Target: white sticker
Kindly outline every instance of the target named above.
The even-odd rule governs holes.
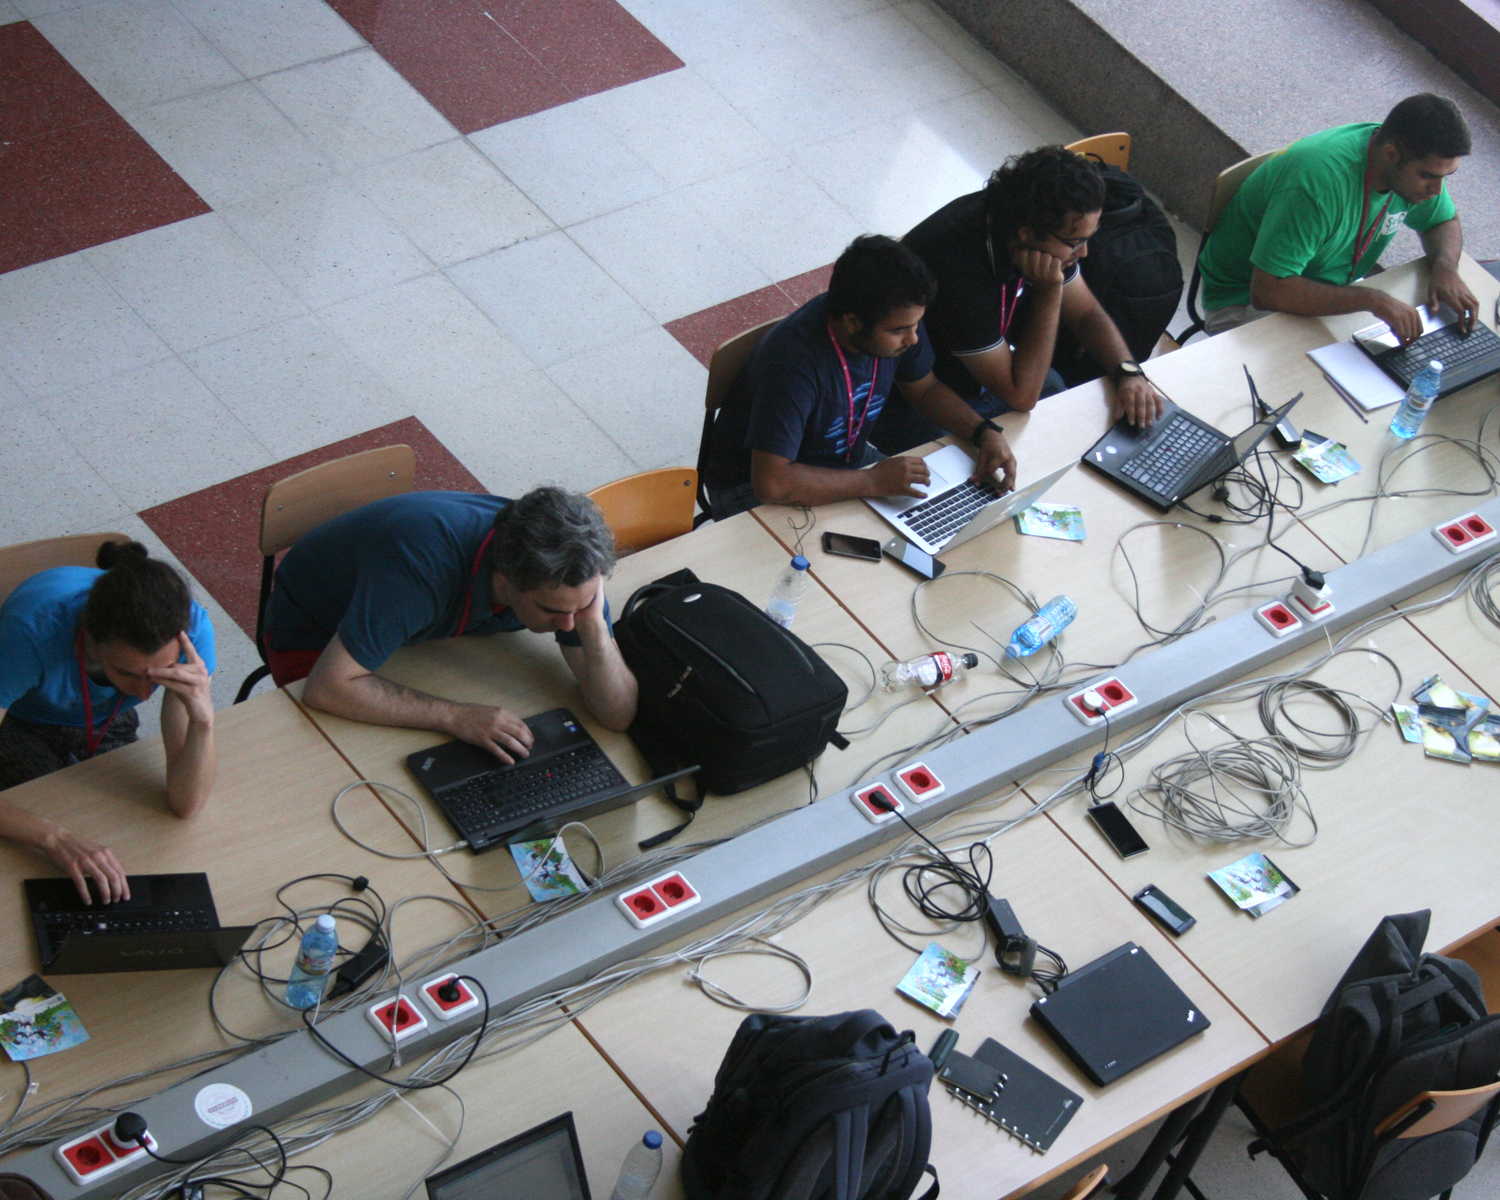
[[[199,1090],[194,1099],[194,1108],[199,1119],[212,1128],[223,1129],[247,1119],[252,1115],[253,1107],[247,1094],[239,1088],[227,1083],[211,1083]]]

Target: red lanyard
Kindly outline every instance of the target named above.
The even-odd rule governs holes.
[[[827,326],[829,336],[841,364],[846,384],[848,412],[846,451],[846,461],[852,462],[852,454],[867,418],[869,409],[876,387],[880,366],[880,358],[872,356],[872,376],[868,393],[860,414],[858,426],[855,425],[854,392],[851,373],[843,350],[834,333],[830,318]]]
[[[1017,279],[1013,285],[1001,288],[1000,305],[1001,327],[998,334],[1002,338],[1007,338],[1010,324],[1024,287],[1024,279]],[[1010,302],[1007,308],[1005,301],[1008,292],[1010,296]]]
[[[1362,206],[1348,282],[1352,284],[1359,263],[1374,239],[1377,229],[1382,227],[1391,199],[1389,192],[1384,205],[1367,230],[1365,225],[1368,215],[1370,200],[1370,170],[1368,165],[1364,175]],[[1373,145],[1373,133],[1370,138]]]
[[[484,554],[494,535],[493,527],[483,540],[476,555],[472,570],[465,592],[465,598],[459,624],[453,637],[462,636],[467,625],[471,609],[473,587],[478,575]]]
[[[86,757],[91,758],[95,753],[98,745],[103,739],[119,710],[124,698],[124,694],[117,694],[115,703],[97,733],[94,728],[92,703],[90,693],[90,683],[84,661],[83,646],[83,631],[80,626],[75,646],[75,652],[78,663],[85,719],[86,749]]]

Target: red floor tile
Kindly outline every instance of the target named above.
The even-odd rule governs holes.
[[[798,307],[828,289],[833,263],[779,282],[778,286],[790,296]]]
[[[307,468],[363,450],[404,443],[413,447],[416,459],[416,485],[419,490],[485,491],[482,485],[414,416],[349,438],[144,511],[140,516],[249,637],[254,634],[262,560],[258,548],[261,508],[264,493],[271,484]]]
[[[759,323],[784,316],[826,289],[832,268],[831,264],[666,323],[664,327],[705,366],[709,365],[714,350],[726,340]]]
[[[0,143],[14,142],[112,115],[110,107],[29,22],[22,21],[0,26]]]
[[[485,0],[487,9],[501,25],[575,96],[589,95],[682,67],[682,62],[614,0]]]

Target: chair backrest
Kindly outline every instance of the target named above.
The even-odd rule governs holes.
[[[616,538],[617,548],[621,554],[634,553],[692,530],[698,472],[691,468],[664,468],[628,476],[595,489],[587,494],[601,510]]]
[[[1128,170],[1131,147],[1131,136],[1124,131],[1096,135],[1068,144],[1065,148],[1081,155],[1098,157],[1102,162],[1122,170]]]
[[[410,446],[401,444],[364,451],[312,467],[274,483],[266,492],[261,521],[260,550],[268,558],[296,543],[302,536],[331,519],[364,504],[392,495],[412,491],[415,481],[415,455]]]
[[[761,323],[727,340],[717,348],[711,358],[706,391],[706,409],[711,413],[717,410],[727,398],[731,388],[743,370],[755,348],[768,331],[779,322],[779,318]]]
[[[41,571],[60,566],[75,566],[94,567],[97,552],[104,542],[130,542],[132,538],[124,533],[94,533],[33,541],[0,548],[0,604],[20,583]]]
[[[1108,1164],[1104,1163],[1097,1166],[1085,1176],[1064,1196],[1061,1200],[1088,1200],[1102,1190],[1105,1184],[1108,1173]]]
[[[1375,1135],[1379,1137],[1387,1135],[1403,1139],[1422,1137],[1449,1129],[1466,1121],[1500,1093],[1500,1081],[1485,1085],[1456,1091],[1423,1092],[1393,1112],[1375,1128]]]
[[[1251,173],[1264,162],[1282,151],[1277,149],[1244,159],[1221,172],[1216,179],[1204,228],[1205,236],[1213,230],[1228,203]]]

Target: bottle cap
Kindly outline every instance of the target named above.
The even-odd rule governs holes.
[[[333,931],[335,927],[335,921],[331,914],[324,913],[319,916],[316,922],[317,928],[326,932]]]
[[[969,652],[961,655],[959,658],[960,663],[967,669],[971,669],[977,666],[979,662],[978,654]]]
[[[1434,359],[1429,362],[1428,367],[1436,371],[1441,372],[1444,368],[1443,364],[1440,360]]]
[[[791,559],[791,564],[794,569],[801,571],[809,569],[810,564],[807,558],[799,554],[795,556]]]
[[[646,1132],[643,1138],[643,1144],[651,1149],[656,1149],[660,1147],[662,1143],[662,1135],[657,1131],[651,1130]]]

